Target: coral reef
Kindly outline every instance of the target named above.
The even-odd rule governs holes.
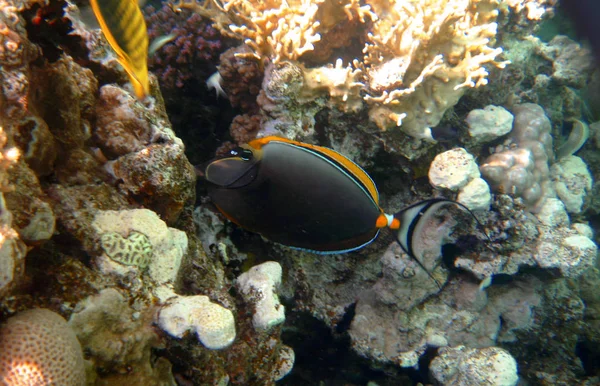
[[[35,1],[0,1],[0,76],[4,82],[0,99],[0,176],[1,182],[0,319],[9,325],[19,311],[35,308],[47,308],[62,313],[69,321],[72,340],[84,348],[88,370],[73,369],[70,376],[78,379],[76,384],[176,385],[190,375],[196,384],[212,384],[228,378],[231,384],[252,384],[245,381],[259,373],[257,384],[269,384],[289,373],[293,364],[293,350],[281,344],[279,328],[259,337],[251,337],[252,317],[227,291],[234,281],[225,279],[221,263],[207,258],[195,233],[191,212],[195,196],[195,173],[184,153],[184,144],[173,132],[155,76],[151,74],[151,95],[143,103],[133,98],[126,76],[99,31],[90,29],[80,22],[76,7],[70,3]],[[198,326],[206,326],[205,313],[218,309],[227,315],[226,344],[214,344],[214,336],[208,336],[210,350],[194,339],[172,337],[157,326],[158,317],[175,299],[203,299],[214,308],[197,309]],[[67,31],[47,37],[37,23],[51,29],[57,19]],[[177,361],[177,369],[171,365],[183,346],[195,362]],[[49,345],[34,353],[60,358]],[[213,53],[216,59],[222,39],[215,37]],[[212,349],[230,345],[222,354]],[[2,355],[11,354],[3,344]],[[239,328],[244,340],[235,335]],[[191,21],[201,22],[196,15]],[[59,331],[54,339],[62,339]]]
[[[533,7],[530,1],[510,5],[494,0],[461,1],[429,0],[425,2],[367,1],[363,4],[354,0],[339,1],[291,2],[277,1],[264,3],[248,0],[223,1],[173,1],[175,9],[189,9],[212,20],[214,27],[224,35],[244,42],[247,48],[236,55],[265,69],[264,94],[259,95],[259,104],[267,117],[263,123],[266,135],[274,129],[293,139],[310,137],[315,123],[301,116],[282,123],[279,115],[271,116],[274,110],[299,110],[290,106],[301,102],[299,108],[310,116],[313,108],[322,109],[327,106],[346,112],[358,112],[367,107],[370,121],[377,126],[390,144],[410,158],[408,149],[403,149],[400,132],[415,138],[432,140],[430,128],[438,124],[447,110],[455,105],[467,89],[487,84],[487,64],[503,69],[507,62],[495,60],[503,48],[493,48],[497,31],[496,18],[500,12],[525,14],[538,20],[553,8],[550,3],[542,2]],[[290,86],[285,95],[272,95],[273,83],[280,76]],[[322,99],[319,107],[301,101]],[[254,93],[245,93],[250,100]],[[295,127],[291,129],[283,128],[290,124]]]
[[[555,0],[428,0],[424,1],[342,0],[185,0],[146,9],[151,38],[164,37],[168,41],[153,57],[150,96],[142,102],[134,98],[126,75],[100,32],[81,23],[77,7],[69,2],[37,0],[0,0],[0,323],[0,373],[6,370],[7,357],[26,344],[49,345],[32,351],[49,367],[63,354],[77,351],[69,378],[90,385],[258,385],[289,384],[404,384],[516,384],[518,377],[532,384],[598,384],[599,310],[597,244],[600,129],[582,96],[594,86],[591,52],[566,36],[532,37],[554,11]],[[331,147],[367,169],[380,190],[380,205],[391,214],[419,199],[441,197],[457,200],[473,210],[478,223],[457,208],[446,208],[420,225],[412,245],[423,266],[408,257],[386,229],[367,248],[341,255],[317,255],[274,244],[227,221],[211,205],[189,159],[198,163],[254,138],[274,134]],[[34,338],[21,339],[22,326],[39,320],[31,315],[42,312],[49,321],[27,332]],[[332,375],[333,380],[314,368],[316,361]],[[224,89],[216,97],[209,85]]]

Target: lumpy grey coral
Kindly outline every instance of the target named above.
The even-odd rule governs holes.
[[[480,167],[482,175],[488,180],[494,189],[502,193],[514,194],[523,198],[526,204],[534,211],[538,211],[543,203],[545,198],[553,193],[550,178],[549,168],[554,159],[553,144],[551,133],[551,124],[541,106],[529,103],[516,106],[512,109],[515,116],[513,127],[509,141],[497,149]]]

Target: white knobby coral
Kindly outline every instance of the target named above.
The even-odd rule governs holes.
[[[235,322],[231,311],[215,303],[211,302],[207,296],[199,295],[194,296],[177,296],[169,300],[167,304],[162,307],[158,314],[157,323],[162,330],[175,337],[181,338],[188,332],[194,332],[197,336],[198,340],[206,347],[210,349],[221,349],[230,345],[236,337]]]
[[[280,304],[278,297],[274,290],[281,284],[282,270],[280,263],[269,261],[253,267],[248,271],[239,276],[237,280],[237,284],[244,299],[254,306],[253,323],[255,329],[266,330],[285,321],[285,313],[284,306]]]

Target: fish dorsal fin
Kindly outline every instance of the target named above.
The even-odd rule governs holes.
[[[299,147],[312,152],[326,159],[335,165],[359,184],[371,198],[376,205],[379,206],[379,194],[374,182],[368,174],[358,165],[350,159],[334,150],[325,147],[299,142],[276,136],[270,136],[259,138],[252,141],[247,144],[256,149],[259,149],[273,141],[278,142],[285,143]]]

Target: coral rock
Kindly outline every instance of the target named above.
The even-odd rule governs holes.
[[[484,180],[478,177],[472,180],[460,190],[457,201],[465,205],[471,210],[485,210],[489,209],[492,199],[489,186]]]
[[[178,144],[153,144],[142,150],[123,156],[116,160],[112,166],[114,176],[122,180],[121,188],[139,200],[145,206],[157,212],[168,223],[173,223],[179,216],[185,205],[191,202],[195,195],[195,186],[196,178],[194,170],[185,155],[183,146]]]
[[[279,357],[279,362],[280,366],[275,370],[274,381],[278,381],[284,378],[288,374],[290,373],[293,367],[295,360],[295,353],[293,349],[288,346],[284,346],[280,348]]]
[[[52,172],[58,152],[54,137],[43,119],[33,115],[24,117],[16,126],[15,141],[17,145],[23,152],[23,158],[31,169],[39,176],[45,176]]]
[[[22,240],[29,244],[35,244],[50,239],[53,235],[55,228],[55,217],[52,209],[49,203],[45,201],[37,176],[22,162],[18,162],[11,170],[9,174],[11,182],[19,188],[5,194],[7,207],[10,209],[14,217],[14,227],[19,233]]]
[[[26,246],[18,237],[17,233],[12,229],[3,224],[0,230],[0,234],[4,240],[0,244],[0,299],[9,290],[18,272],[23,270],[22,269],[26,252]]]
[[[557,270],[563,277],[577,277],[595,264],[597,256],[597,246],[592,240],[585,236],[581,235],[573,235],[565,238],[558,242],[551,239],[540,243],[534,258],[541,268],[552,269]]]
[[[266,262],[252,268],[238,277],[237,284],[243,297],[248,302],[252,304],[254,309],[253,322],[254,327],[259,330],[266,330],[285,321],[285,311],[284,306],[280,304],[278,297],[274,290],[281,284],[282,270],[280,263],[272,262]]]
[[[165,331],[174,337],[181,338],[189,331],[195,332],[198,338],[203,345],[210,349],[221,349],[230,345],[235,338],[235,322],[231,311],[217,304],[211,302],[207,296],[198,295],[196,296],[178,296],[172,299],[160,310],[157,321],[158,325]]]
[[[480,172],[473,156],[462,148],[458,148],[447,151],[436,156],[430,166],[429,173],[429,180],[432,186],[436,188],[440,188],[453,190],[457,190],[463,187],[471,180],[480,176]]]
[[[569,218],[564,205],[561,200],[554,198],[548,198],[545,202],[538,213],[536,213],[536,216],[543,225],[550,227],[555,227],[569,224]]]
[[[8,319],[0,329],[0,384],[7,386],[48,385],[81,386],[86,385],[86,376],[82,350],[75,334],[63,318],[59,315],[47,309],[32,309],[18,314]]]
[[[118,87],[108,85],[100,88],[100,96],[96,106],[97,120],[94,134],[100,147],[105,155],[111,159],[133,152],[141,150],[151,142],[152,132],[150,125],[146,118],[146,112],[144,107],[128,94]]]
[[[586,195],[592,190],[592,177],[585,162],[580,157],[574,156],[569,156],[561,159],[551,167],[551,174],[554,184],[554,188],[558,196],[564,204],[569,213],[577,214],[581,212]]]
[[[477,109],[470,111],[466,119],[466,121],[469,127],[469,134],[475,143],[486,143],[491,141],[510,132],[511,131],[514,118],[512,114],[502,107],[490,105],[481,109]]]
[[[170,366],[163,357],[157,360],[152,356],[153,348],[162,348],[161,342],[158,335],[152,326],[152,310],[138,298],[128,298],[126,292],[122,292],[112,288],[107,288],[94,295],[90,296],[77,304],[75,311],[71,316],[69,324],[76,333],[84,349],[93,358],[96,369],[103,370],[98,372],[98,379],[95,384],[104,386],[115,385],[133,385],[158,384],[158,379],[164,380],[164,385],[174,385],[175,381],[166,382],[171,376]]]
[[[31,82],[36,85],[36,92],[32,95],[30,103],[36,106],[37,110],[58,142],[65,146],[65,149],[82,148],[85,142],[91,135],[91,121],[93,117],[93,107],[96,102],[98,83],[91,70],[81,67],[70,56],[63,56],[60,60],[52,64],[34,71],[31,78]]]
[[[491,347],[479,349],[470,349],[463,346],[459,346],[454,348],[442,348],[437,356],[431,363],[430,372],[439,384],[446,386],[465,386],[476,385],[503,386],[512,386],[516,385],[519,379],[517,372],[517,364],[514,358],[504,349],[497,347]]]
[[[114,272],[121,275],[136,270],[142,270],[148,265],[149,275],[157,286],[173,285],[179,271],[183,257],[187,253],[188,241],[186,234],[178,229],[170,228],[161,220],[155,212],[145,209],[133,209],[135,210],[111,211],[99,211],[96,215],[93,223],[93,227],[100,240],[103,252],[97,259],[97,263],[105,273]]]

